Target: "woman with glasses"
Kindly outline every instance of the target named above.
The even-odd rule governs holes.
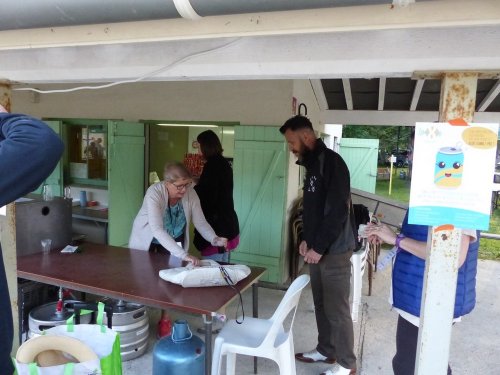
[[[237,215],[234,209],[233,192],[233,172],[229,163],[222,155],[223,150],[218,136],[210,129],[199,134],[197,138],[200,153],[206,161],[203,168],[201,175],[195,189],[199,197],[205,218],[217,233],[228,239],[227,247],[219,247],[215,246],[205,239],[201,232],[196,229],[193,243],[201,253],[203,259],[211,259],[216,261],[229,262],[229,252],[235,249],[239,242],[239,224]]]
[[[181,163],[173,162],[165,164],[164,173],[164,180],[154,184],[147,190],[142,206],[134,221],[131,235],[129,241],[129,247],[133,249],[159,251],[165,251],[182,260],[190,262],[196,267],[200,262],[198,258],[188,253],[189,243],[189,227],[191,222],[203,238],[214,246],[223,247],[227,246],[227,238],[218,237],[210,225],[206,220],[202,210],[198,196],[192,186],[192,181],[190,173]],[[163,336],[169,333],[168,320],[164,310],[159,325],[158,336]]]

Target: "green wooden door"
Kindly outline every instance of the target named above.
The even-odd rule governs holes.
[[[379,141],[378,139],[369,139],[343,138],[340,141],[340,154],[346,163],[349,169],[351,181],[351,187],[374,194],[375,193],[377,170],[377,164]]]
[[[42,187],[46,184],[51,186],[53,195],[56,196],[63,196],[63,174],[62,161],[60,160],[53,171],[37,189],[32,193],[41,194],[42,192]],[[61,137],[62,131],[62,123],[59,121],[49,121],[43,120],[50,127]]]
[[[115,121],[109,121],[108,126],[108,140],[109,144],[108,167],[108,185],[109,207],[108,218],[109,222],[108,233],[108,244],[115,246],[127,246],[133,221],[138,212],[143,200],[144,192],[144,146],[145,142],[144,131],[144,124]]]
[[[235,131],[234,170],[234,195],[235,207],[240,223],[240,244],[235,252],[231,256],[232,262],[265,267],[267,271],[262,280],[272,282],[283,282],[283,235],[285,212],[287,169],[287,159],[288,155],[285,142],[276,127],[248,126],[236,126]]]

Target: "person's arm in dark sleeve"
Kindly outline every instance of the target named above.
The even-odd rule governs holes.
[[[326,194],[324,215],[322,221],[319,226],[315,236],[316,240],[313,249],[318,253],[323,254],[341,233],[345,222],[348,218],[349,210],[350,188],[350,178],[349,171],[345,163],[339,155],[335,155],[332,161],[332,165],[325,165],[324,175],[325,183],[327,191]]]
[[[63,143],[58,135],[46,124],[40,120],[21,114],[0,113],[0,207],[36,189],[50,174],[54,169],[61,157],[64,147]]]

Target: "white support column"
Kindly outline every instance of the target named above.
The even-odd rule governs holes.
[[[430,229],[428,245],[430,248],[427,254],[422,300],[415,372],[416,375],[445,375],[447,371],[455,297],[458,269],[458,262],[462,231],[456,228],[452,229],[447,226],[440,226]],[[475,105],[475,97],[478,75],[474,73],[448,73],[443,76],[442,82],[440,106],[440,123],[456,118],[460,118],[472,123]]]
[[[10,300],[14,326],[14,336],[13,349],[11,353],[14,357],[19,344],[18,335],[19,328],[18,303],[17,278],[17,262],[16,253],[15,230],[15,209],[14,204],[8,204],[5,210],[0,211],[0,239],[2,247],[2,252],[9,290]],[[10,111],[11,103],[11,87],[9,82],[0,82],[0,104],[8,111]]]

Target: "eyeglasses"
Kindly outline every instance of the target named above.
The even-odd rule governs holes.
[[[192,182],[190,182],[185,184],[179,185],[174,184],[176,183],[172,183],[170,184],[174,186],[175,188],[176,186],[177,191],[180,191],[178,192],[188,189],[192,184]]]

